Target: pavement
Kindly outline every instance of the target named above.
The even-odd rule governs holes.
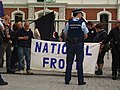
[[[103,70],[104,74],[99,76],[93,75],[91,75],[85,74],[85,82],[88,84],[81,86],[82,85],[77,85],[77,77],[76,73],[72,73],[72,76],[71,81],[69,85],[65,85],[64,82],[64,77],[65,73],[63,72],[50,71],[38,70],[33,70],[34,75],[28,75],[12,74],[7,74],[5,73],[6,69],[5,68],[1,68],[2,76],[4,79],[4,80],[8,82],[8,85],[4,86],[0,86],[0,90],[120,90],[120,78],[119,76],[117,80],[112,80],[111,77],[111,55],[109,55],[109,60],[106,53],[105,60],[105,62]]]

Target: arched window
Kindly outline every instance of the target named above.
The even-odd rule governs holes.
[[[21,21],[22,23],[23,17],[24,16],[20,13],[16,13],[15,16],[15,22],[17,22]]]
[[[35,19],[37,19],[43,16],[44,15],[44,11],[43,10],[39,10],[41,11],[35,12]],[[55,20],[58,20],[58,12],[55,12],[54,10]],[[53,10],[46,9],[45,15],[51,12],[53,12]],[[59,29],[57,29],[58,25],[59,24],[55,23],[55,29],[57,30]]]
[[[39,18],[43,16],[44,16],[44,12],[42,12],[38,14],[38,16]],[[50,12],[51,11],[47,11],[46,13],[45,11],[45,15],[49,14]]]
[[[26,20],[25,19],[25,13],[23,11],[17,10],[15,11],[13,11],[11,15],[13,17],[11,19],[13,20],[11,25],[12,27],[15,22]]]
[[[97,13],[97,21],[99,21],[104,24],[103,27],[106,31],[110,32],[111,28],[111,23],[108,22],[111,21],[112,17],[112,14],[110,12],[106,11],[99,11],[101,12]]]
[[[100,17],[100,23],[104,24],[103,25],[103,29],[105,29],[108,33],[108,15],[106,14],[101,14]]]

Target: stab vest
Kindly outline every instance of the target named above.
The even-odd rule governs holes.
[[[68,22],[69,26],[67,35],[68,39],[78,38],[80,41],[84,41],[84,32],[83,32],[81,27],[82,25],[83,20],[80,20],[80,19],[77,21],[73,21],[73,19],[70,19]]]

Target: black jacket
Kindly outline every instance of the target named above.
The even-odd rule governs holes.
[[[95,29],[93,28],[89,29],[91,28],[88,28],[89,32],[88,34],[88,38],[84,40],[86,41],[84,42],[93,42],[94,37],[95,39],[96,34],[97,34]]]
[[[30,28],[29,32],[28,30],[27,32],[24,28],[20,28],[22,29],[18,30],[18,37],[28,36],[29,39],[27,40],[18,40],[18,47],[24,47],[31,48],[31,39],[33,38],[33,34]]]
[[[97,34],[93,40],[93,42],[99,43],[100,42],[104,41],[105,40],[107,36],[107,32],[105,30],[101,30],[101,31],[97,33]]]
[[[120,29],[117,27],[116,27],[112,29],[107,37],[105,41],[103,41],[103,44],[105,44],[112,40],[112,43],[113,47],[111,48],[119,48],[120,50]]]

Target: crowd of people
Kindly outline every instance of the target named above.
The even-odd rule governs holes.
[[[107,30],[104,30],[103,27],[102,23],[100,23],[93,25],[91,23],[93,22],[88,22],[88,30],[89,30],[88,37],[85,41],[86,42],[95,42],[100,43],[100,48],[97,61],[97,70],[95,72],[96,75],[102,75],[103,73],[103,69],[102,71],[104,64],[104,57],[107,51],[108,52],[110,50],[111,50],[112,56],[112,79],[115,80],[117,79],[117,76],[120,76],[120,55],[119,57],[120,51],[120,47],[119,49],[120,45],[120,20],[118,19],[116,23],[116,26],[111,29],[109,33],[107,33]],[[91,24],[92,28],[89,28],[90,27],[89,25]]]
[[[26,74],[29,75],[33,74],[30,67],[30,59],[31,51],[30,53],[31,49],[30,50],[31,46],[31,40],[33,37],[33,33],[29,27],[30,25],[28,21],[26,21],[24,22],[24,26],[22,26],[22,22],[18,22],[13,25],[13,30],[11,29],[10,24],[10,16],[6,15],[5,17],[4,15],[4,21],[2,22],[0,21],[1,26],[0,37],[0,56],[1,54],[0,59],[0,67],[4,67],[3,66],[5,60],[4,59],[5,52],[6,54],[6,72],[12,74],[10,73],[15,73],[17,70],[20,74],[24,74],[23,73],[25,69],[25,64],[24,66],[25,62],[23,61],[26,61]],[[4,82],[4,81],[0,75],[0,85],[7,85],[7,82]],[[13,46],[13,51],[12,49]]]
[[[85,85],[86,83],[84,82],[83,75],[83,67],[82,65],[84,57],[83,52],[84,54],[84,42],[91,43],[92,43],[96,42],[101,44],[98,56],[97,63],[97,71],[95,71],[95,74],[98,75],[102,75],[103,73],[102,69],[104,64],[104,57],[108,49],[106,49],[109,42],[110,41],[112,45],[111,44],[112,60],[112,79],[115,80],[117,79],[117,70],[120,77],[120,55],[119,57],[120,51],[120,20],[117,21],[117,26],[111,30],[109,34],[108,34],[106,30],[103,29],[103,25],[100,23],[94,24],[90,21],[86,22],[82,16],[83,16],[81,9],[76,9],[78,10],[73,10],[73,18],[71,18],[68,22],[65,27],[59,35],[57,31],[53,32],[53,36],[51,39],[51,41],[55,41],[66,42],[67,48],[67,59],[66,57],[67,64],[65,76],[65,84],[69,84],[69,83],[71,79],[71,72],[73,61],[74,56],[76,53],[76,57],[78,68],[78,85]],[[14,73],[18,71],[21,74],[23,74],[25,69],[25,60],[26,62],[26,74],[30,75],[33,74],[30,67],[30,60],[31,54],[30,50],[31,46],[31,38],[40,39],[40,34],[36,27],[34,34],[33,33],[31,29],[29,27],[30,25],[28,21],[25,21],[23,26],[21,21],[15,23],[11,30],[10,23],[10,18],[7,14],[5,17],[4,15],[4,20],[2,23],[0,20],[0,67],[3,67],[4,61],[4,56],[6,52],[6,72],[9,73]],[[7,85],[8,83],[4,81],[0,74],[0,85]],[[13,46],[13,51],[12,49]]]
[[[73,15],[73,16],[68,22],[65,27],[63,32],[66,43],[67,50],[66,65],[65,82],[65,84],[69,84],[71,80],[71,74],[72,66],[75,54],[76,56],[77,67],[78,81],[78,85],[85,85],[86,83],[85,81],[84,83],[83,68],[83,61],[84,57],[83,52],[84,54],[83,48],[84,42],[91,43],[100,43],[100,48],[97,61],[97,70],[95,72],[96,75],[102,75],[103,73],[102,68],[103,70],[104,61],[104,57],[107,51],[111,48],[112,58],[112,78],[113,80],[117,80],[117,76],[120,76],[120,20],[117,20],[117,25],[111,30],[109,34],[106,32],[108,31],[103,29],[103,24],[101,23],[97,23],[93,25],[92,22],[86,22],[83,17],[83,15],[81,11],[81,9],[76,9],[72,11]],[[112,44],[110,45],[109,46],[109,41]]]
[[[27,20],[24,24],[24,26],[22,26],[22,22],[18,22],[13,25],[13,30],[11,30],[9,23],[10,25],[10,18],[7,14],[5,17],[4,15],[4,20],[3,24],[5,28],[4,33],[3,31],[4,38],[3,36],[2,52],[2,62],[0,63],[0,67],[3,67],[4,61],[4,55],[6,51],[6,65],[7,71],[5,72],[10,73],[15,73],[16,69],[18,70],[21,74],[24,69],[24,60],[26,60],[26,70],[27,74],[32,74],[32,72],[30,70],[30,52],[31,44],[31,40],[33,37],[33,33],[29,27],[30,25],[28,21]],[[13,50],[11,50],[11,47],[13,47]]]

